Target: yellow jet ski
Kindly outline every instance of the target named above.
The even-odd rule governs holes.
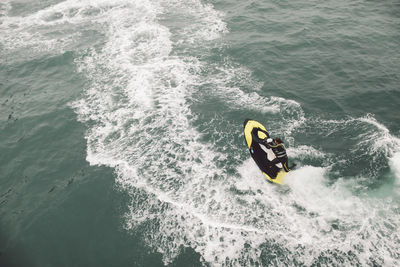
[[[251,155],[253,159],[262,172],[266,177],[268,181],[279,184],[282,184],[287,173],[283,168],[282,163],[275,164],[271,162],[276,158],[276,157],[272,150],[268,148],[262,144],[253,141],[253,135],[256,131],[259,139],[269,138],[268,132],[264,126],[260,123],[254,120],[246,119],[244,122],[244,133],[245,139]],[[253,131],[258,128],[262,130]]]

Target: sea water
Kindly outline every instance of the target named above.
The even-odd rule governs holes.
[[[0,266],[7,266],[319,266],[396,266],[400,264],[400,55],[400,3],[394,0],[382,1],[312,1],[152,0],[48,0],[44,1],[4,0],[0,2]],[[279,136],[285,141],[290,161],[297,163],[297,168],[289,174],[283,187],[267,183],[248,153],[243,136],[243,122],[247,117],[263,123],[273,136]]]

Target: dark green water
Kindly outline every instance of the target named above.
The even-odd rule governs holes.
[[[95,1],[19,1],[0,1],[0,266],[294,266],[398,266],[400,259],[399,212],[400,186],[400,5],[398,1],[223,1],[176,0],[154,1],[103,0]],[[267,183],[249,155],[241,132],[244,118],[253,118],[263,123],[272,134],[281,136],[286,142],[290,159],[298,164],[298,168],[289,173],[285,186],[275,186]]]

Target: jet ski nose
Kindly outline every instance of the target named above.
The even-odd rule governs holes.
[[[247,119],[249,118],[245,119],[244,124],[243,122],[243,127],[245,127],[248,121],[252,119]]]

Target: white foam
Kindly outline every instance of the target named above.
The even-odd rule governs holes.
[[[386,155],[390,157],[392,155],[397,152],[400,152],[400,139],[390,134],[390,132],[384,125],[380,123],[371,115],[367,115],[356,120],[374,126],[376,129],[373,131],[369,131],[365,136],[365,140],[362,142],[370,142],[373,144],[371,148],[373,152],[374,151],[380,151],[378,150],[384,151]]]
[[[108,35],[108,41],[101,52],[92,51],[90,55],[77,61],[80,70],[85,72],[92,81],[91,87],[87,90],[85,99],[74,104],[81,121],[91,121],[92,126],[87,133],[88,147],[88,160],[93,164],[104,164],[116,167],[118,175],[117,183],[126,190],[130,188],[144,188],[146,193],[157,197],[149,200],[149,206],[153,208],[155,213],[149,214],[147,210],[139,209],[139,213],[149,218],[168,217],[161,222],[161,230],[152,233],[154,238],[148,239],[148,243],[164,254],[164,262],[169,262],[178,254],[179,244],[190,245],[183,239],[193,234],[188,228],[185,236],[176,236],[173,242],[165,242],[165,237],[176,231],[178,214],[184,214],[188,221],[193,220],[203,223],[207,219],[193,211],[193,205],[183,205],[186,197],[190,201],[194,190],[198,191],[204,182],[211,181],[219,172],[213,161],[217,154],[209,150],[208,146],[199,142],[200,134],[190,126],[189,118],[193,116],[188,108],[185,98],[190,97],[190,85],[195,79],[191,73],[196,68],[197,60],[170,56],[171,44],[169,31],[155,20],[154,10],[160,10],[160,6],[153,7],[153,3],[143,1],[144,8],[137,7],[122,9],[109,14],[110,18]],[[144,221],[137,216],[139,203],[135,203],[131,206],[132,216],[127,215],[127,227],[131,228]],[[165,202],[173,207],[160,211]],[[182,227],[187,227],[186,222],[182,222]],[[232,223],[223,226],[235,227]]]
[[[170,1],[162,1],[161,5],[166,9],[167,9],[170,16],[180,24],[176,27],[177,45],[183,46],[188,45],[192,48],[197,46],[205,41],[209,41],[217,39],[223,34],[228,32],[226,24],[221,18],[225,15],[220,11],[215,10],[211,4],[206,4],[201,1],[195,0],[179,1],[174,0]],[[184,22],[180,23],[181,17],[185,18]],[[191,21],[195,23],[187,23],[187,21]]]
[[[261,96],[257,91],[259,92],[264,83],[255,81],[250,70],[241,66],[237,66],[229,61],[222,66],[218,65],[209,65],[207,66],[209,74],[205,77],[199,83],[201,90],[204,91],[204,87],[210,87],[208,93],[214,97],[218,97],[232,109],[243,109],[244,107],[251,110],[261,112],[262,114],[275,113],[279,112],[279,106],[269,98]],[[247,92],[242,89],[247,87],[251,92]]]
[[[205,188],[199,192],[197,187],[194,192],[210,196],[203,202],[193,202],[193,198],[183,203],[170,201],[176,209],[170,211],[162,216],[166,221],[154,238],[163,244],[161,251],[170,256],[178,254],[179,249],[170,251],[162,232],[167,232],[177,244],[192,247],[204,257],[204,261],[219,265],[227,261],[233,264],[242,261],[250,265],[250,261],[261,263],[262,244],[274,242],[292,252],[296,251],[296,259],[308,265],[312,264],[316,257],[328,249],[342,251],[356,251],[359,261],[363,264],[369,262],[372,249],[378,249],[374,246],[381,238],[374,229],[378,225],[382,231],[391,231],[385,228],[387,221],[377,213],[386,203],[374,203],[368,200],[362,200],[354,196],[347,190],[349,182],[341,181],[329,187],[325,175],[327,169],[307,166],[290,173],[287,179],[290,190],[283,193],[281,189],[266,183],[252,160],[247,160],[239,169],[242,179],[236,182],[234,178],[228,185],[249,193],[234,196],[227,191],[221,191],[223,184],[214,184],[217,193],[208,192]],[[394,237],[393,242],[381,243],[382,249],[372,252],[379,262],[384,257],[385,262],[397,263],[388,255],[396,250],[398,237]],[[337,262],[355,263],[344,257]],[[216,213],[212,210],[217,202],[218,206]],[[241,258],[244,252],[248,258]],[[164,194],[154,193],[159,197]],[[351,229],[359,229],[356,233]],[[375,223],[370,225],[371,219]],[[243,249],[247,246],[248,250]]]
[[[290,159],[291,158],[298,158],[304,160],[302,159],[311,158],[316,158],[323,159],[327,157],[326,153],[325,153],[314,148],[311,146],[302,145],[295,147],[291,147],[287,148],[287,153]]]
[[[329,129],[328,135],[332,133],[332,132],[345,131],[345,130],[350,131],[355,128],[359,128],[363,130],[361,134],[357,137],[360,146],[367,145],[371,153],[384,152],[386,156],[390,157],[394,153],[400,150],[400,139],[392,135],[387,127],[377,121],[372,114],[368,114],[364,116],[359,118],[351,118],[339,120],[319,120],[315,122]]]
[[[93,1],[66,0],[33,13],[22,16],[5,16],[0,26],[0,42],[6,50],[12,51],[21,50],[21,52],[27,49],[37,53],[44,52],[61,53],[72,46],[87,45],[78,43],[88,31],[101,31],[102,24],[107,20],[108,16],[117,10],[122,9],[124,5],[129,5],[128,1],[113,1],[109,0]]]
[[[356,157],[365,156],[372,157],[371,163],[371,170],[382,168],[382,162],[387,161],[394,174],[396,172],[393,157],[400,152],[400,139],[392,134],[386,126],[376,120],[376,119],[372,114],[368,114],[359,118],[349,118],[338,120],[324,120],[318,119],[314,121],[310,120],[311,123],[315,123],[323,135],[328,136],[334,135],[345,136],[353,141],[348,148],[355,158]],[[373,175],[377,175],[379,173],[372,173]],[[379,164],[379,166],[374,166],[374,164]]]
[[[393,154],[393,155],[390,159],[390,166],[392,170],[395,175],[397,184],[400,185],[400,152],[397,152]]]
[[[209,74],[198,84],[204,94],[204,87],[210,88],[208,92],[213,98],[218,97],[231,109],[248,110],[259,112],[260,116],[268,114],[273,114],[280,117],[274,119],[271,123],[278,121],[279,125],[274,125],[274,130],[278,133],[282,133],[288,136],[296,129],[305,123],[306,119],[303,111],[299,103],[295,101],[273,96],[271,97],[262,96],[259,92],[263,86],[263,82],[257,81],[252,75],[250,70],[242,66],[238,66],[226,59],[222,67],[219,65],[207,65]]]
[[[9,11],[11,10],[11,5],[10,1],[7,1],[7,0],[0,3],[0,25],[1,25],[3,21],[3,17],[7,16]]]
[[[399,180],[400,159],[399,161],[400,145],[400,139],[390,133],[389,129],[382,124],[377,121],[371,114],[370,114],[360,118],[356,120],[363,123],[368,125],[373,126],[372,130],[368,130],[362,135],[362,139],[359,143],[359,146],[367,146],[369,154],[376,158],[376,155],[383,154],[388,160],[389,166],[396,178],[397,184]]]
[[[283,127],[282,131],[285,135],[289,136],[293,131],[301,126],[306,122],[306,118],[304,112],[301,107],[301,105],[297,102],[293,100],[288,100],[283,98],[277,97],[271,97],[271,101],[278,103],[280,107],[280,113],[282,117],[282,119],[284,123],[281,127]]]

